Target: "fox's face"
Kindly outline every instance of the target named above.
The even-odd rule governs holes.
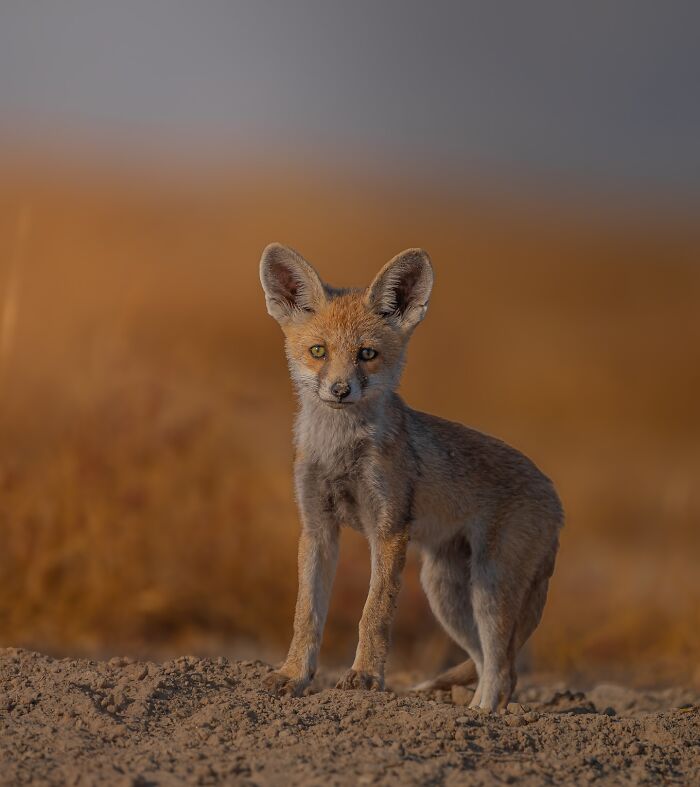
[[[293,250],[273,243],[265,249],[261,262],[261,277],[269,313],[280,323],[285,335],[286,351],[292,377],[300,395],[317,397],[323,404],[338,410],[361,406],[395,389],[399,382],[406,346],[412,331],[425,314],[433,280],[432,269],[426,252],[413,249],[404,252],[385,265],[367,290],[337,290],[324,284],[312,266]]]
[[[385,391],[394,389],[398,381],[403,353],[403,341],[365,303],[361,294],[347,293],[330,300],[319,309],[298,324],[286,326],[286,349],[292,376],[300,391],[315,393],[325,404],[338,409],[350,406]]]

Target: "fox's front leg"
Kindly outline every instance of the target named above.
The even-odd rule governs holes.
[[[381,691],[384,686],[384,668],[389,648],[391,624],[398,596],[409,536],[404,532],[375,535],[370,541],[372,559],[370,588],[359,626],[359,641],[353,666],[338,683],[336,688],[347,689],[363,688]]]
[[[338,529],[336,525],[308,526],[304,524],[300,538],[298,552],[298,592],[295,612],[293,637],[286,660],[281,667],[266,678],[265,683],[266,687],[281,694],[300,695],[312,679],[316,669],[322,633],[325,622],[338,553]]]

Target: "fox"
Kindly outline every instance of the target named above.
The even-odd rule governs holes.
[[[268,312],[282,328],[289,371],[299,401],[294,430],[294,486],[301,524],[298,548],[298,587],[291,643],[284,663],[264,678],[265,689],[279,695],[300,696],[314,678],[338,556],[340,528],[349,527],[361,532],[369,541],[371,564],[369,590],[359,624],[359,638],[353,664],[336,685],[339,690],[383,690],[392,623],[409,542],[417,548],[421,561],[420,580],[435,618],[468,657],[463,663],[414,688],[425,691],[455,685],[475,685],[471,706],[491,713],[507,706],[517,683],[515,656],[540,623],[558,548],[564,510],[553,484],[524,454],[498,439],[468,427],[409,408],[397,392],[412,332],[426,315],[435,275],[428,253],[418,247],[405,250],[385,264],[367,288],[336,288],[324,282],[312,265],[293,249],[275,242],[264,249],[260,263],[260,277]]]

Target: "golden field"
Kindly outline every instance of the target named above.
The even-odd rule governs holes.
[[[530,455],[556,481],[568,516],[545,617],[526,654],[536,670],[653,682],[696,679],[700,654],[700,234],[682,219],[545,201],[525,205],[475,189],[471,194],[368,179],[230,173],[199,184],[118,176],[80,177],[65,170],[40,177],[9,171],[0,192],[0,643],[68,653],[219,651],[279,655],[288,641],[294,600],[297,523],[291,485],[291,426],[294,408],[278,326],[267,316],[256,272],[261,249],[273,239],[295,246],[335,284],[366,284],[386,260],[408,245],[428,248],[437,271],[429,316],[414,338],[402,390],[409,403],[500,436]],[[369,575],[366,550],[361,538],[346,533],[324,647],[326,662],[349,659]],[[409,565],[395,628],[394,664],[432,670],[449,654],[422,596],[415,558]]]

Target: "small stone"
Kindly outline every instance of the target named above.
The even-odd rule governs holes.
[[[474,694],[473,690],[463,686],[457,685],[453,685],[451,691],[451,698],[454,705],[461,706],[467,706],[473,698]]]
[[[644,747],[638,742],[632,742],[627,749],[627,754],[634,756],[639,755],[644,753]]]
[[[526,722],[524,720],[522,716],[516,715],[506,715],[505,720],[506,724],[511,727],[517,727],[524,726]]]
[[[530,723],[538,721],[541,715],[535,711],[530,711],[524,714],[523,718],[526,722]]]

